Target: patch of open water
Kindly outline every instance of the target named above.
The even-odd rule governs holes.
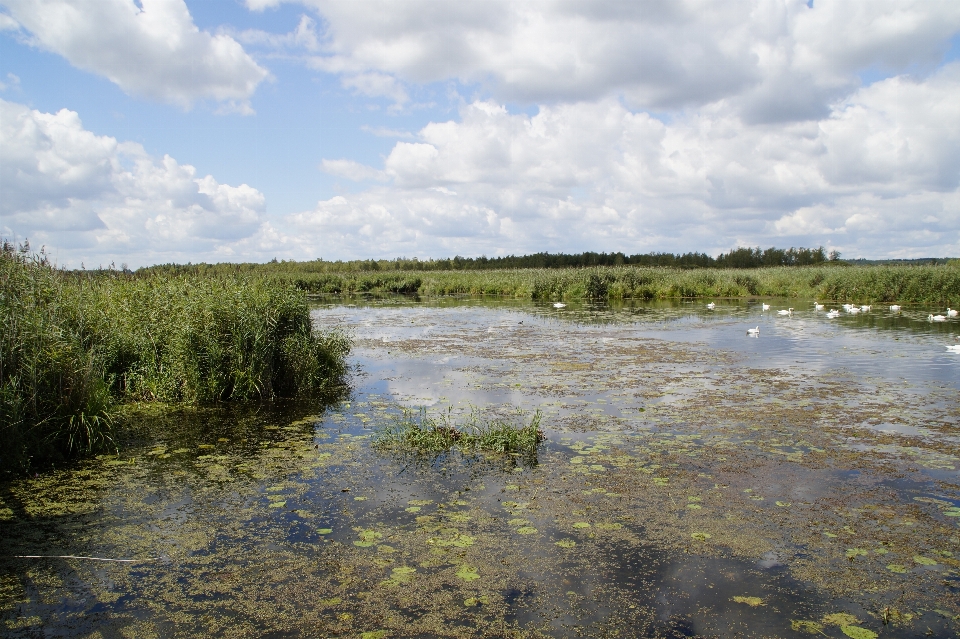
[[[596,306],[571,304],[564,308],[505,300],[390,298],[321,304],[314,313],[319,324],[347,326],[354,336],[356,373],[350,396],[324,404],[200,410],[137,418],[146,445],[58,472],[0,485],[0,622],[8,636],[638,637],[827,635],[832,636],[955,636],[960,613],[959,356],[945,351],[960,331],[960,322],[928,323],[925,308],[896,314],[883,309],[831,319],[796,300],[772,300],[768,313],[752,302],[718,300],[714,311],[697,302]],[[454,451],[434,457],[380,450],[370,444],[376,426],[419,406],[456,417],[475,409],[488,414],[541,411],[547,439],[535,460]],[[11,558],[28,554],[140,559],[140,563]],[[790,317],[774,313],[793,304]]]

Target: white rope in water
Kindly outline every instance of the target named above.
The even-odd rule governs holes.
[[[68,559],[91,560],[95,561],[116,562],[132,563],[157,561],[160,558],[136,559],[121,559],[94,557],[83,556],[61,555],[46,556],[40,555],[16,555],[12,558],[49,558]]]

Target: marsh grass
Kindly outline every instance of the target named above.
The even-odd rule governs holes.
[[[251,277],[137,276],[122,272],[77,273],[55,269],[43,254],[32,255],[27,246],[19,249],[5,243],[0,254],[0,464],[6,470],[23,471],[115,445],[117,418],[123,404],[134,401],[176,404],[198,404],[227,401],[261,401],[329,392],[343,385],[349,342],[343,332],[323,332],[313,329],[304,293],[283,282]]]
[[[456,448],[464,452],[479,451],[507,454],[515,454],[527,458],[535,458],[539,444],[545,439],[540,427],[541,413],[537,410],[527,423],[524,412],[518,410],[513,419],[498,418],[486,419],[475,410],[459,422],[448,412],[437,417],[431,417],[423,407],[419,412],[406,411],[391,422],[378,428],[373,438],[373,445],[382,449],[414,450],[425,454],[436,454]]]
[[[935,306],[960,305],[960,264],[909,266],[884,265],[868,266],[843,266],[831,263],[823,266],[777,267],[749,269],[684,269],[626,266],[556,269],[516,269],[494,270],[317,273],[273,272],[271,276],[311,294],[412,293],[428,296],[451,295],[489,295],[546,301],[701,298],[778,297],[813,299],[832,302],[893,303]]]

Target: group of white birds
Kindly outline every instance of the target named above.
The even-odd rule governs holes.
[[[929,315],[928,320],[932,322],[941,322],[960,315],[960,311],[948,307],[945,315]],[[861,305],[845,304],[841,306],[848,314],[855,314],[872,311],[872,305]],[[792,316],[794,308],[777,310],[777,316]],[[754,337],[759,337],[759,326],[747,329],[747,335]],[[826,317],[833,319],[842,313],[836,309],[831,309],[826,313]],[[960,344],[946,346],[949,352],[960,353]],[[825,311],[825,305],[815,301],[814,306],[816,311]],[[889,305],[889,310],[896,313],[901,311],[901,305]],[[766,303],[761,303],[761,312],[770,310],[771,306]],[[708,310],[715,310],[717,305],[713,302],[705,304]]]

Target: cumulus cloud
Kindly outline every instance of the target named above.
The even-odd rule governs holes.
[[[495,102],[479,101],[463,107],[458,121],[429,123],[414,142],[397,141],[381,169],[327,161],[323,166],[343,177],[361,180],[381,174],[389,185],[320,202],[315,209],[293,216],[290,222],[331,247],[353,247],[356,255],[427,254],[567,250],[572,246],[626,250],[724,250],[741,243],[825,245],[854,253],[960,254],[960,63],[954,63],[924,80],[900,76],[872,84],[835,103],[824,119],[775,126],[744,123],[734,108],[722,103],[663,122],[645,113],[634,113],[615,99],[542,107],[535,116],[512,113]]]
[[[383,76],[419,85],[454,78],[469,84],[481,84],[496,101],[542,102],[595,100],[614,95],[625,97],[633,108],[661,110],[704,105],[723,99],[732,100],[742,116],[753,123],[823,118],[830,114],[830,104],[859,87],[859,71],[873,68],[895,73],[914,67],[930,70],[941,60],[960,24],[960,4],[949,0],[816,0],[732,0],[719,4],[691,0],[615,2],[588,0],[548,0],[533,2],[493,0],[441,3],[430,0],[353,2],[349,0],[298,0],[321,15],[325,28],[318,53],[310,59],[314,67],[378,89],[368,94],[392,96],[400,90]],[[249,8],[260,11],[283,0],[247,0]]]
[[[189,108],[198,100],[213,100],[227,105],[225,110],[250,113],[249,99],[259,84],[269,73],[257,64],[235,39],[225,34],[212,34],[197,28],[183,0],[140,0],[139,5],[132,0],[1,0],[11,15],[4,16],[3,29],[11,19],[29,33],[28,41],[35,46],[62,55],[74,66],[106,77],[128,94],[159,100]]]
[[[77,113],[64,109],[55,114],[38,112],[19,104],[0,100],[0,193],[0,234],[9,239],[28,237],[36,243],[49,243],[64,250],[63,258],[77,262],[90,255],[117,255],[134,264],[213,252],[223,245],[257,234],[263,225],[264,195],[246,184],[235,187],[218,183],[212,176],[198,177],[193,166],[180,164],[168,155],[158,159],[148,155],[140,145],[94,134],[84,128]]]

